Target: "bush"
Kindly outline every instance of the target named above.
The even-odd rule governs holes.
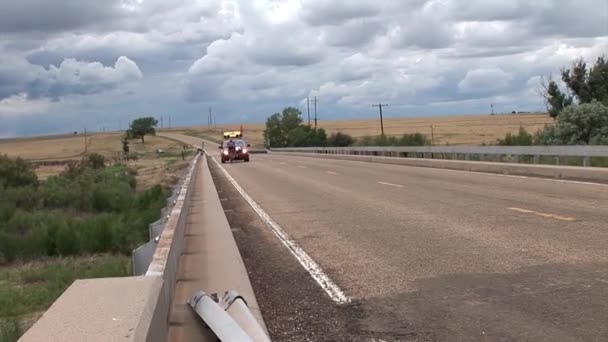
[[[327,140],[327,146],[338,147],[345,147],[353,145],[355,141],[355,139],[351,136],[347,134],[340,132],[336,132],[338,133],[332,133]]]
[[[136,181],[135,172],[122,165],[100,168],[96,161],[89,163],[88,161],[67,168],[63,175],[49,177],[38,189],[30,185],[18,187],[0,188],[0,260],[9,261],[20,258],[29,259],[40,256],[90,254],[108,252],[130,253],[133,248],[148,238],[148,224],[157,220],[161,209],[165,204],[166,193],[159,184],[141,193],[135,193]]]
[[[420,133],[415,133],[413,134],[404,134],[399,140],[397,144],[399,146],[421,146],[430,145],[430,142],[428,138],[424,135]]]
[[[537,133],[536,137],[537,143],[547,145],[599,145],[608,144],[608,107],[600,102],[594,101],[592,102],[579,105],[573,105],[562,110],[556,118],[555,124],[546,127]]]
[[[517,135],[511,133],[507,133],[504,139],[500,139],[497,141],[498,145],[507,146],[528,146],[534,144],[534,139],[533,135],[529,133],[521,126]]]
[[[96,153],[92,153],[88,156],[87,163],[90,168],[96,169],[100,169],[105,167],[105,158],[103,155]]]
[[[12,159],[5,155],[0,155],[0,188],[6,189],[9,187],[13,187],[30,186],[37,187],[39,182],[31,164],[20,158]]]
[[[412,134],[405,134],[400,137],[382,135],[371,137],[368,136],[357,139],[356,145],[361,146],[421,146],[430,145],[430,141],[425,135],[418,133]]]
[[[4,318],[0,320],[0,342],[17,342],[21,335],[21,331],[20,327],[19,322],[16,318]]]

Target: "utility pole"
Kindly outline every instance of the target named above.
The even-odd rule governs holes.
[[[169,116],[169,130],[171,127],[171,116]]]
[[[161,116],[160,118],[161,126],[161,130],[163,127],[163,116]]]
[[[212,124],[213,123],[212,116],[212,108],[210,107],[209,106],[208,122],[208,130],[211,130]]]
[[[87,139],[87,130],[85,126],[84,131],[84,153],[86,154],[88,152]]]
[[[310,113],[310,97],[307,97],[307,105],[308,121],[308,126],[312,125],[311,124]]]
[[[491,104],[491,115],[494,115],[495,114],[494,109],[494,104]]]
[[[381,130],[381,135],[384,136],[383,118],[383,113],[382,108],[385,107],[390,106],[387,104],[383,104],[381,103],[377,105],[372,105],[372,107],[378,107],[379,109],[380,118]]]
[[[317,97],[315,96],[313,101],[314,103],[314,126],[316,130],[317,128],[317,123],[318,119],[317,114]]]
[[[431,130],[431,143],[433,147],[435,145],[434,140],[434,126],[432,125],[430,126]]]

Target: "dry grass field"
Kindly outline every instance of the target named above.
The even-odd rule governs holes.
[[[19,157],[33,161],[44,160],[53,160],[80,159],[85,150],[83,135],[66,135],[62,136],[56,136],[10,139],[0,140],[0,154],[6,154],[12,157]],[[87,136],[87,146],[88,152],[96,152],[110,158],[116,155],[116,153],[122,153],[122,147],[121,140],[122,133],[98,133]],[[161,137],[151,136],[146,136],[144,145],[140,140],[134,139],[130,141],[130,148],[131,152],[143,153],[152,153],[158,148],[169,151],[181,149],[181,144],[175,141]]]
[[[145,189],[156,184],[170,185],[175,182],[178,176],[186,166],[186,162],[181,160],[182,143],[162,137],[146,136],[144,145],[140,140],[134,139],[130,141],[130,151],[139,154],[139,160],[128,161],[129,165],[137,170],[138,189]],[[84,152],[84,135],[65,135],[63,136],[54,136],[10,139],[0,140],[0,154],[6,154],[12,157],[20,157],[34,162],[49,161],[65,161],[81,159]],[[87,149],[89,153],[93,152],[100,153],[111,161],[122,153],[121,133],[98,133],[87,136]],[[40,179],[45,179],[50,176],[58,174],[64,169],[66,165],[39,165],[35,170]],[[163,155],[156,155],[157,148],[167,152]]]
[[[495,144],[497,139],[502,138],[509,132],[516,133],[520,126],[533,133],[537,131],[553,121],[547,114],[534,113],[536,114],[467,115],[451,116],[384,118],[385,135],[400,135],[406,133],[421,133],[433,138],[435,145],[470,145]],[[334,120],[320,121],[318,126],[325,129],[329,134],[340,131],[356,137],[375,135],[380,135],[380,126],[379,119],[361,119],[357,120]],[[263,146],[263,140],[264,122],[254,124],[244,124],[244,135],[246,140],[254,146]],[[188,134],[221,138],[221,134],[217,132],[209,132],[207,126],[193,126],[172,129],[171,131],[182,132]],[[240,125],[220,125],[218,128],[228,131],[238,130]]]

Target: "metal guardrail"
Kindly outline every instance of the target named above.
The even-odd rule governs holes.
[[[499,161],[502,160],[502,156],[511,156],[510,161],[519,162],[519,157],[524,156],[533,156],[533,163],[539,163],[540,156],[552,156],[556,157],[556,164],[559,164],[559,157],[582,157],[584,166],[591,166],[591,157],[608,157],[608,146],[604,145],[598,146],[591,146],[585,145],[583,146],[415,146],[395,146],[384,147],[380,146],[376,147],[372,146],[356,147],[315,147],[293,148],[273,148],[270,152],[287,152],[331,154],[366,155],[373,155],[415,158],[454,159],[459,159],[470,160],[472,156],[476,155],[485,156],[492,155],[496,156]]]
[[[243,297],[239,295],[236,291],[232,290],[226,292],[222,298],[218,298],[217,294],[208,294],[203,291],[198,291],[188,300],[188,304],[211,330],[220,341],[227,342],[270,342],[269,338],[264,331],[251,312]]]

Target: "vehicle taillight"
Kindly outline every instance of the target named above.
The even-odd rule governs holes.
[[[229,153],[229,152],[226,148],[223,152],[224,155],[228,155]]]

